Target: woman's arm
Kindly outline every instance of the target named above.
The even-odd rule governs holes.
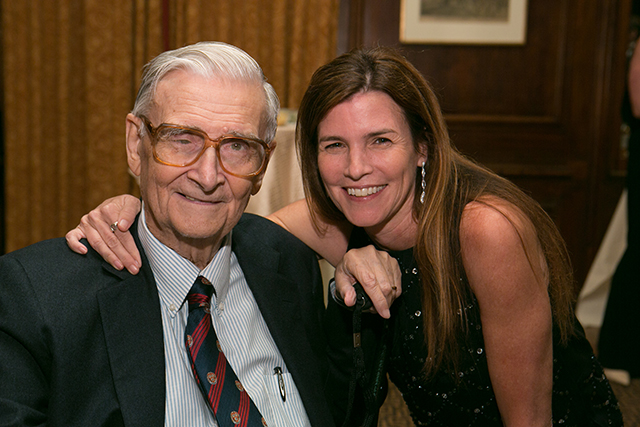
[[[86,253],[86,248],[79,240],[86,237],[91,246],[107,261],[117,269],[123,269],[123,264],[133,273],[129,267],[139,268],[140,262],[140,255],[128,230],[141,208],[140,200],[130,195],[126,194],[107,199],[96,208],[82,217],[79,225],[67,233],[66,237],[69,247],[77,253]],[[308,246],[334,266],[338,264],[346,252],[348,231],[346,227],[328,223],[321,223],[322,231],[314,227],[305,200],[299,200],[266,217],[281,226],[300,239]],[[117,222],[117,229],[114,233],[110,226]]]
[[[386,318],[390,317],[389,308],[392,303],[401,293],[401,277],[397,263],[385,252],[375,251],[373,247],[352,250],[347,253],[348,237],[351,227],[348,223],[336,224],[324,222],[315,227],[312,221],[306,202],[301,199],[266,217],[292,233],[334,266],[337,292],[349,306],[355,305],[355,291],[352,284],[359,281],[371,299],[375,308],[380,315]],[[122,195],[106,200],[88,214],[83,216],[79,225],[67,233],[66,237],[69,247],[76,252],[83,254],[88,250],[79,240],[86,237],[90,245],[108,262],[117,269],[125,267],[133,274],[137,274],[141,265],[141,257],[133,239],[128,230],[140,210],[141,205],[138,199],[129,195]],[[117,231],[112,231],[110,226],[117,222]]]
[[[141,258],[131,234],[128,230],[141,208],[141,203],[139,199],[133,196],[126,194],[107,199],[96,208],[82,217],[79,225],[67,233],[65,237],[70,248],[78,253],[85,254],[88,250],[79,240],[86,237],[91,246],[108,262],[115,268],[120,270],[124,267],[133,274],[137,274],[141,265]],[[115,231],[111,229],[111,224],[117,224]]]
[[[528,219],[514,207],[499,201],[490,205],[474,202],[466,207],[461,220],[460,237],[463,264],[471,287],[479,303],[488,369],[500,412],[505,426],[550,426],[552,418],[552,394],[553,356],[551,307],[547,289],[548,283],[546,264],[533,227]]]
[[[348,239],[352,227],[347,223],[331,223],[318,218],[318,227],[314,226],[306,201],[302,199],[288,205],[266,217],[281,226],[301,240],[323,258],[328,261],[331,265],[336,266],[347,251]]]
[[[318,226],[314,225],[305,200],[300,200],[281,209],[267,217],[289,231],[331,264],[336,267],[335,273],[336,291],[348,307],[356,304],[356,293],[353,285],[356,281],[360,283],[372,302],[376,312],[386,319],[390,317],[390,307],[395,299],[401,294],[401,275],[397,262],[386,252],[376,250],[373,246],[347,251],[348,239],[353,225],[346,222],[342,223],[322,222],[322,218],[317,218]]]

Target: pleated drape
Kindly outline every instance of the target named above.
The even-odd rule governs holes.
[[[2,0],[3,64],[4,68],[5,230],[5,250],[10,251],[47,238],[61,236],[79,221],[81,216],[109,196],[137,190],[135,182],[128,174],[124,146],[124,117],[133,105],[142,65],[161,51],[202,40],[220,40],[239,46],[258,60],[280,97],[283,107],[296,108],[312,73],[318,66],[335,57],[338,14],[338,0],[111,0]]]
[[[170,44],[176,47],[202,40],[218,40],[233,44],[245,50],[261,64],[267,77],[278,93],[283,106],[293,108],[297,107],[313,71],[334,57],[336,52],[339,0],[176,0],[170,2]]]

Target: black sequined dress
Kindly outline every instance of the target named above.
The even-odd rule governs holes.
[[[479,309],[474,297],[464,310],[468,320],[468,336],[459,338],[460,357],[458,369],[454,372],[442,370],[427,382],[421,375],[426,351],[424,343],[420,278],[413,256],[413,250],[389,253],[399,262],[402,273],[403,292],[393,305],[390,326],[388,372],[390,378],[400,391],[417,426],[502,426],[501,420],[488,372]],[[566,347],[554,341],[553,424],[564,426],[623,426],[622,418],[617,401],[599,363],[596,359],[580,325],[577,324],[578,333]],[[360,233],[353,232],[352,240]]]

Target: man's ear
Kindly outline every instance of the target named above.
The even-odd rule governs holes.
[[[257,194],[261,187],[263,182],[264,176],[266,172],[266,166],[265,168],[265,172],[253,178],[253,181],[251,195],[253,195]],[[277,143],[274,139],[269,145],[271,149],[269,155],[267,159],[267,167],[269,162],[275,151]]]
[[[126,117],[126,142],[127,160],[130,170],[135,176],[139,177],[141,170],[142,140],[140,136],[140,131],[143,125],[141,119],[130,113]]]
[[[252,196],[258,193],[262,185],[263,180],[264,176],[264,172],[258,176],[254,177],[253,180],[251,194]]]

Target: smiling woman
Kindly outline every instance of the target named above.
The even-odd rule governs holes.
[[[589,426],[602,417],[612,425],[623,425],[616,399],[572,311],[572,276],[568,255],[556,227],[539,205],[514,185],[460,154],[451,144],[437,98],[426,80],[408,61],[392,49],[353,50],[315,71],[298,113],[297,141],[306,195],[306,215],[292,216],[292,210],[275,213],[279,221],[321,254],[331,258],[349,248],[372,244],[397,258],[403,272],[402,295],[394,302],[388,326],[390,338],[363,344],[365,353],[376,354],[376,345],[388,346],[387,374],[401,392],[416,425],[509,425],[548,426],[551,420],[573,426]],[[372,408],[355,399],[352,423],[357,426]],[[352,345],[347,334],[334,333],[336,356]],[[362,328],[379,340],[384,336],[380,325],[373,321]],[[331,324],[336,331],[351,331],[350,315],[341,314],[343,321]],[[352,289],[337,289],[347,305],[356,303]],[[372,361],[369,372],[384,365],[384,361]],[[346,396],[338,396],[335,405],[345,404]],[[316,229],[315,234],[305,234],[304,229]],[[349,364],[349,351],[342,363]]]
[[[415,179],[415,168],[426,162],[426,155],[417,152],[412,139],[411,131],[402,111],[389,95],[376,91],[355,94],[329,111],[318,127],[318,166],[323,183],[331,200],[353,226],[365,228],[380,246],[389,249],[403,249],[413,246],[417,229],[417,223],[405,220],[411,217]]]

